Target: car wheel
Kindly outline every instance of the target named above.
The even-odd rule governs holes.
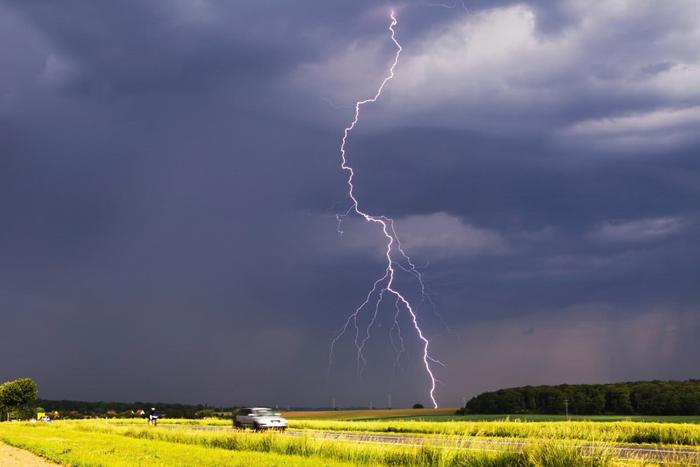
[[[242,428],[242,427],[241,423],[236,420],[234,420],[233,425],[234,428],[238,429]]]
[[[257,432],[258,432],[262,430],[261,426],[259,424],[255,423],[254,422],[253,429]]]

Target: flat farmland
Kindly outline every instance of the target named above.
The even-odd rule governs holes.
[[[601,466],[628,465],[700,465],[700,425],[696,423],[591,420],[575,421],[518,420],[505,416],[498,420],[445,420],[447,408],[437,412],[422,408],[421,414],[435,419],[421,418],[411,409],[387,411],[343,411],[321,412],[287,413],[291,427],[286,433],[270,432],[259,433],[232,429],[229,419],[163,419],[158,427],[147,426],[143,420],[126,419],[59,421],[50,424],[0,423],[0,442],[32,452],[51,462],[67,465],[364,465],[446,466],[451,465],[530,466],[581,465]]]
[[[454,417],[458,408],[439,408],[437,409],[405,409],[343,410],[309,411],[283,411],[282,415],[289,419],[326,419],[349,420],[371,419],[394,418],[422,418],[445,417]]]
[[[628,421],[671,423],[700,423],[700,416],[655,416],[633,415],[571,415],[567,416],[563,415],[521,414],[492,414],[470,415],[456,415],[458,408],[439,408],[437,409],[382,409],[368,410],[364,409],[352,410],[298,411],[284,411],[282,415],[289,419],[379,420],[384,419],[440,421],[498,421],[507,420],[540,421]]]

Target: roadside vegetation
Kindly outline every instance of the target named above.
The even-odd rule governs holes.
[[[622,421],[533,421],[514,420],[480,421],[427,421],[405,420],[335,420],[323,418],[313,419],[298,419],[290,418],[288,422],[291,429],[398,434],[419,436],[423,435],[461,437],[507,438],[555,440],[573,440],[595,442],[668,445],[673,446],[700,446],[700,424],[690,423]],[[171,425],[188,425],[226,427],[231,426],[231,421],[216,419],[189,420],[185,419],[165,419],[160,423]],[[133,421],[126,419],[115,419],[108,422],[114,425],[132,425]]]
[[[552,422],[498,421],[441,422],[421,421],[354,421],[350,422],[326,420],[290,420],[290,428],[337,431],[350,431],[383,433],[485,437],[552,439],[563,440],[568,439],[588,441],[619,443],[644,443],[685,446],[700,446],[700,424],[666,423],[572,421]]]
[[[97,422],[58,422],[50,425],[15,423],[0,425],[0,440],[14,446],[26,449],[48,459],[65,464],[118,466],[126,465],[372,465],[413,466],[562,466],[567,465],[606,466],[614,464],[611,454],[604,450],[588,453],[579,447],[548,443],[531,445],[520,451],[504,450],[496,452],[473,451],[451,448],[373,445],[342,441],[313,439],[308,437],[292,437],[274,433],[227,432],[223,433],[152,428],[135,428],[112,426]]]
[[[65,465],[84,466],[121,466],[180,465],[203,466],[223,465],[242,466],[258,465],[273,466],[316,466],[327,465],[321,459],[277,454],[269,452],[239,451],[155,440],[147,440],[107,433],[103,431],[79,430],[67,425],[62,425],[57,422],[51,425],[19,423],[0,423],[0,442],[26,450],[52,461]],[[338,461],[337,465],[349,465]]]
[[[133,465],[312,465],[471,466],[569,466],[654,465],[653,461],[636,458],[616,459],[616,444],[622,442],[648,442],[657,436],[658,425],[668,428],[670,424],[587,422],[588,428],[576,422],[474,422],[480,429],[464,432],[463,422],[383,422],[316,420],[295,420],[293,424],[309,431],[290,435],[270,432],[193,429],[205,423],[221,424],[222,420],[167,420],[171,427],[151,427],[123,419],[57,421],[49,424],[13,422],[0,423],[0,442],[22,448],[56,462],[72,465],[99,465],[110,466]],[[444,446],[432,446],[377,444],[360,440],[345,440],[314,437],[314,430],[407,434],[418,437],[429,436],[431,444],[440,439],[451,441]],[[686,449],[683,458],[663,465],[695,465],[700,462],[700,456],[688,457],[688,447],[698,445],[698,425],[680,425],[666,431],[665,444]],[[678,431],[689,427],[696,428],[689,433],[693,438],[680,436]],[[487,443],[489,439],[497,440],[496,444]],[[653,437],[640,436],[653,432]]]

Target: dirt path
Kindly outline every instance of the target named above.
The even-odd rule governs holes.
[[[0,466],[6,467],[25,466],[33,467],[42,466],[54,466],[57,465],[27,451],[17,448],[8,445],[0,442]]]

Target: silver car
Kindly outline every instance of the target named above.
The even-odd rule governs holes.
[[[284,431],[287,427],[287,420],[278,413],[269,408],[252,407],[240,409],[234,417],[233,424],[234,428],[251,428],[256,430],[273,429]]]

